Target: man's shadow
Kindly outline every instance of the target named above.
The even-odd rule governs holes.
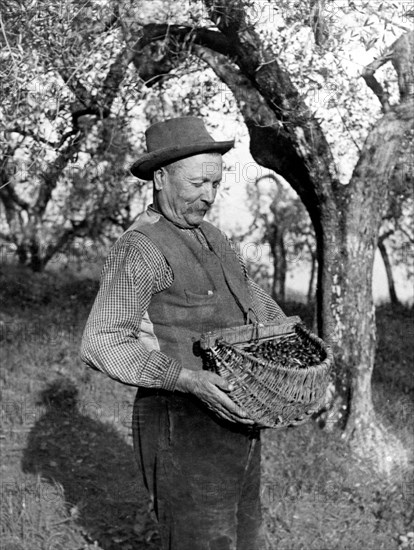
[[[148,496],[141,480],[132,449],[114,429],[81,413],[77,406],[77,389],[71,381],[65,380],[50,383],[41,393],[40,402],[45,411],[31,431],[22,461],[23,472],[37,474],[50,483],[58,483],[63,489],[68,512],[73,516],[91,542],[96,541],[103,550],[122,550],[127,549],[158,550],[160,546],[157,530],[148,510]]]

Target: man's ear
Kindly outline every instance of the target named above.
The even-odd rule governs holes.
[[[165,181],[167,177],[168,177],[167,172],[163,166],[155,171],[153,177],[154,187],[156,191],[158,191],[162,190],[165,184]]]

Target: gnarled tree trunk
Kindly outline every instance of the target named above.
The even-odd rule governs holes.
[[[333,215],[326,225],[330,229],[325,232],[325,252],[331,255],[322,274],[322,282],[325,292],[330,294],[329,300],[334,324],[333,329],[338,375],[343,382],[343,389],[349,391],[349,408],[345,436],[356,448],[374,452],[376,425],[371,393],[371,379],[375,355],[375,312],[372,293],[372,277],[374,258],[384,207],[387,201],[388,183],[403,136],[413,128],[413,111],[409,101],[405,101],[390,109],[375,125],[367,138],[350,182],[340,193],[340,216]]]

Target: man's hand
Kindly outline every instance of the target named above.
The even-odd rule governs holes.
[[[194,371],[183,368],[176,383],[176,390],[191,393],[197,396],[201,400],[213,411],[223,418],[229,421],[253,425],[254,421],[248,418],[247,413],[240,407],[235,404],[225,392],[229,392],[233,389],[228,382],[215,373],[207,371]]]

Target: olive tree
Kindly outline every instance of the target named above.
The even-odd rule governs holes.
[[[413,70],[412,59],[414,32],[405,32],[361,73],[372,92],[372,102],[379,102],[382,112],[370,121],[370,127],[362,143],[350,177],[346,184],[340,179],[333,152],[334,144],[330,142],[317,117],[308,106],[283,60],[281,45],[270,43],[249,20],[249,2],[237,1],[204,0],[204,5],[209,21],[197,25],[153,24],[144,28],[144,35],[135,43],[136,54],[133,61],[138,71],[146,67],[145,78],[151,79],[162,74],[167,61],[177,67],[190,52],[209,66],[231,91],[249,131],[251,154],[257,163],[283,176],[300,196],[311,218],[316,235],[318,267],[318,332],[334,346],[336,359],[335,377],[337,394],[343,397],[345,408],[345,438],[360,452],[376,452],[378,444],[383,441],[383,432],[376,418],[372,401],[371,380],[375,356],[375,311],[372,294],[372,277],[374,257],[383,216],[388,200],[389,183],[404,139],[412,139],[414,120],[412,100],[413,94]],[[391,62],[398,85],[398,95],[394,101],[376,78],[376,72],[385,62]],[[145,60],[152,55],[148,48],[156,42],[162,43],[164,56],[159,59],[160,66],[153,62],[149,71]],[[329,22],[312,18],[316,45],[329,31]]]

